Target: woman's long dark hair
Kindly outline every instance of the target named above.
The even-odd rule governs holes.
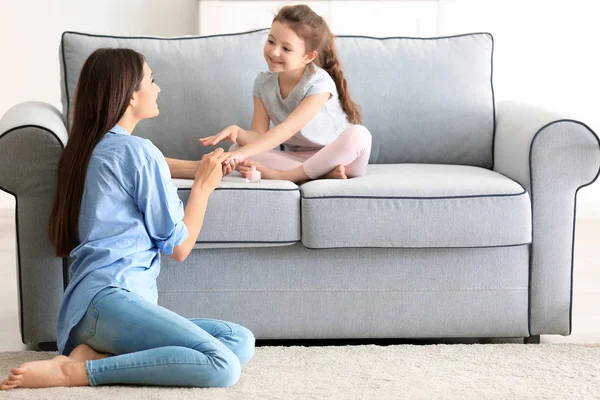
[[[48,226],[49,239],[56,250],[56,256],[65,257],[79,244],[78,229],[78,220],[88,166],[93,150],[103,137],[124,115],[129,105],[133,92],[139,90],[143,77],[144,57],[139,53],[130,49],[114,49],[102,48],[93,52],[84,63],[77,85],[72,112],[72,123],[69,131],[67,144],[59,161],[56,192]]]

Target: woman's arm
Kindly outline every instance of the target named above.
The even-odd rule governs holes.
[[[319,93],[305,98],[295,110],[283,122],[264,134],[260,135],[253,141],[234,152],[230,153],[229,158],[237,158],[240,162],[254,155],[270,150],[284,142],[294,135],[314,118],[323,107],[330,97],[330,93]],[[255,101],[255,116],[256,114],[256,99]],[[264,118],[263,123],[262,127],[264,127]],[[254,126],[254,118],[253,120],[253,128]]]
[[[185,208],[183,221],[188,231],[188,236],[182,243],[174,247],[173,253],[168,256],[178,261],[184,261],[191,251],[196,242],[202,227],[205,215],[209,197],[217,186],[223,176],[222,171],[222,164],[225,158],[223,150],[220,147],[213,152],[203,157],[193,175],[194,181],[188,201]]]
[[[172,178],[193,179],[196,171],[201,161],[194,161],[175,159],[169,158],[165,158],[170,170]]]
[[[177,159],[165,158],[170,170],[172,178],[189,179],[194,179],[195,174],[200,164],[200,161],[195,161],[183,160]],[[228,165],[224,164],[222,172],[224,176],[229,175],[234,167],[233,163]]]
[[[191,192],[186,206],[183,221],[187,228],[188,232],[187,238],[180,244],[173,249],[173,253],[168,256],[180,262],[185,260],[193,248],[196,242],[202,227],[209,197],[214,189],[202,182],[196,180],[192,186]]]

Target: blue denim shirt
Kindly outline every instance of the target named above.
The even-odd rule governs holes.
[[[157,303],[156,279],[160,270],[160,250],[167,254],[172,254],[174,248],[187,238],[188,232],[183,220],[184,212],[183,205],[171,180],[170,171],[162,153],[149,140],[131,135],[117,124],[106,134],[93,151],[87,171],[78,224],[80,244],[69,254],[75,259],[69,270],[70,281],[63,297],[57,325],[57,345],[61,354],[68,355],[74,346],[68,342],[69,333],[85,314],[93,297],[104,288],[110,286],[120,287],[143,296],[150,302]]]

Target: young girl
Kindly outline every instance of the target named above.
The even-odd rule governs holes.
[[[361,117],[356,104],[351,100],[335,49],[333,36],[324,20],[305,5],[283,7],[274,18],[264,49],[264,56],[270,71],[260,73],[254,83],[254,112],[251,131],[244,130],[237,126],[228,127],[216,135],[200,139],[203,145],[213,145],[228,139],[234,143],[226,160],[238,162],[240,172],[245,173],[253,163],[265,179],[278,179],[299,182],[322,177],[343,179],[364,175],[371,151],[371,136],[368,130],[360,125]],[[272,150],[280,145],[284,144],[284,151]],[[274,123],[274,128],[269,131],[270,121]]]
[[[70,255],[75,259],[70,268],[70,281],[63,298],[58,320],[58,349],[62,355],[49,360],[29,362],[11,370],[9,377],[0,384],[0,390],[26,387],[76,386],[120,384],[204,387],[231,386],[239,379],[241,367],[254,355],[254,335],[247,329],[234,323],[208,319],[188,319],[157,305],[156,278],[160,270],[159,249],[178,261],[183,261],[191,251],[200,231],[209,197],[222,178],[234,167],[226,163],[222,148],[206,156],[201,161],[167,160],[150,141],[131,135],[138,121],[158,115],[157,96],[160,91],[142,55],[130,49],[98,49],[88,57],[82,68],[75,96],[73,122],[58,168],[57,190],[49,224],[50,240],[60,258]],[[189,177],[189,172],[195,166],[194,181],[185,213],[170,176]]]

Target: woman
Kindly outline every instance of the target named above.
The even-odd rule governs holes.
[[[70,255],[75,259],[70,268],[70,281],[63,298],[58,321],[58,347],[61,354],[53,359],[26,363],[13,369],[0,388],[72,386],[119,384],[202,387],[224,387],[236,384],[242,367],[254,355],[254,337],[248,329],[229,322],[205,319],[187,319],[157,305],[156,278],[160,269],[159,250],[178,261],[183,261],[193,248],[201,228],[209,196],[224,175],[229,174],[235,165],[226,163],[222,148],[204,156],[201,161],[166,160],[158,149],[148,140],[131,135],[138,121],[158,115],[157,97],[160,89],[154,81],[152,72],[141,54],[129,49],[98,49],[88,57],[81,71],[74,102],[73,122],[69,134],[69,140],[59,163],[57,190],[49,224],[49,235],[59,257]],[[193,177],[194,181],[185,213],[170,176]]]

